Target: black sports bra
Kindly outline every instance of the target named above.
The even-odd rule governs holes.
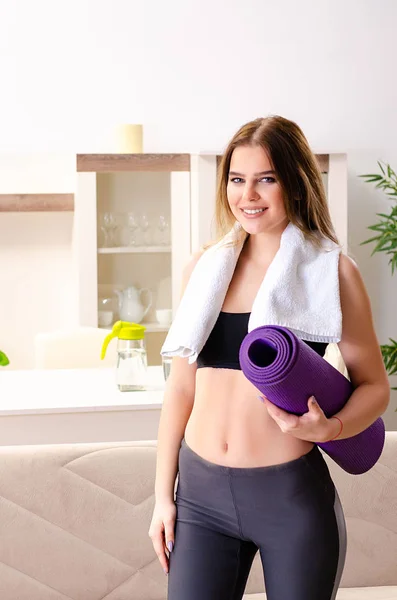
[[[203,348],[197,358],[197,368],[207,367],[236,369],[241,370],[239,359],[239,351],[241,343],[248,332],[248,324],[250,313],[229,313],[221,311],[215,324]],[[328,344],[321,342],[313,342],[305,340],[305,343],[315,350],[319,355],[324,356],[326,348]]]

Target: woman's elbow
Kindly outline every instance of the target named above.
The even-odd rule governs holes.
[[[384,395],[384,400],[383,411],[384,413],[387,409],[390,403],[391,391],[390,384],[388,384],[385,390]]]
[[[378,386],[379,391],[378,394],[378,399],[380,414],[383,414],[387,409],[389,405],[390,401],[391,391],[390,384],[387,377],[386,380],[379,383]]]

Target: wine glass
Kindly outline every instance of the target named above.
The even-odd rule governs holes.
[[[136,246],[137,244],[136,231],[139,227],[137,217],[136,219],[135,213],[131,212],[127,212],[127,218],[128,240],[128,245],[131,246]]]
[[[113,247],[115,244],[115,232],[117,228],[116,215],[109,211],[101,215],[100,227],[104,237],[104,247]]]
[[[140,229],[142,233],[142,245],[150,245],[151,242],[149,228],[150,230],[150,222],[146,214],[144,213],[140,216],[139,223]]]
[[[160,215],[158,221],[157,228],[159,232],[159,244],[162,245],[169,245],[170,241],[170,234],[169,236],[170,231],[169,224],[165,216],[164,215]]]

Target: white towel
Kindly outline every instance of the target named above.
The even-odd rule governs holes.
[[[248,326],[248,332],[262,325],[280,325],[289,328],[300,338],[305,340],[331,343],[341,341],[342,317],[340,302],[338,270],[340,247],[327,238],[321,238],[321,249],[306,239],[301,231],[290,222],[282,234],[279,248],[265,275],[253,304]],[[219,242],[204,252],[194,268],[161,351],[162,356],[173,356],[188,357],[191,364],[196,360],[218,318],[244,242],[239,235],[242,226],[237,222],[230,232]],[[235,246],[229,244],[234,240],[240,240]]]

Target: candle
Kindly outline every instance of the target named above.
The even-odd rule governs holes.
[[[116,152],[122,154],[139,153],[143,153],[143,126],[140,124],[122,124],[117,127],[116,134]]]

